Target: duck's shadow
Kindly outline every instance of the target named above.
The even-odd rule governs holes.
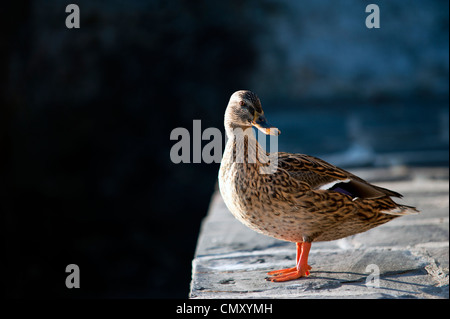
[[[442,295],[442,289],[435,286],[413,282],[414,279],[408,281],[408,277],[415,277],[425,275],[426,271],[423,269],[413,269],[409,270],[395,271],[382,273],[377,277],[369,277],[368,273],[363,273],[347,271],[328,271],[320,270],[312,271],[308,278],[302,278],[290,283],[302,290],[335,289],[344,286],[353,286],[356,288],[364,288],[369,289],[370,293],[377,292],[383,293],[396,292],[397,297],[414,298],[422,292],[434,295]]]

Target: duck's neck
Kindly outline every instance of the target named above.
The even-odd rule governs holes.
[[[233,129],[227,127],[227,136],[228,140],[226,146],[226,151],[228,154],[229,160],[235,163],[242,163],[248,165],[254,165],[259,166],[264,165],[268,163],[269,159],[266,152],[263,148],[258,142],[254,135],[251,127],[241,128],[240,127]]]

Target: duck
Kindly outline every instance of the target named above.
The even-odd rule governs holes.
[[[311,267],[308,263],[308,256],[313,242],[329,241],[336,240],[367,231],[401,216],[419,213],[415,207],[396,203],[392,198],[402,198],[400,193],[372,184],[345,170],[313,156],[283,152],[267,152],[258,142],[253,131],[253,127],[265,134],[277,137],[282,132],[267,121],[258,96],[250,90],[239,90],[231,95],[224,117],[224,123],[227,139],[220,166],[218,180],[220,193],[228,209],[235,218],[254,231],[281,240],[296,243],[296,263],[294,267],[270,271],[266,279],[272,282],[283,282],[309,276]]]

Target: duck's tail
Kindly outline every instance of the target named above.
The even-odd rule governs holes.
[[[397,204],[397,206],[393,208],[387,210],[383,210],[382,213],[390,215],[394,215],[401,216],[406,215],[417,214],[421,211],[418,210],[414,207],[405,205]]]

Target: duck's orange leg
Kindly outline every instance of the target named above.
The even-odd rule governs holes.
[[[301,243],[296,243],[297,247],[297,255],[296,262],[297,266],[291,268],[272,271],[267,274],[273,276],[266,279],[275,282],[287,281],[310,275],[310,268],[312,267],[307,264],[309,252],[310,251],[311,243],[305,242],[299,242]]]
[[[295,271],[297,268],[296,266],[294,267],[285,269],[281,269],[268,272],[267,274],[271,276],[275,276],[289,272]],[[297,250],[296,253],[296,265],[298,264],[300,258],[301,252],[302,242],[297,242],[296,245]]]

